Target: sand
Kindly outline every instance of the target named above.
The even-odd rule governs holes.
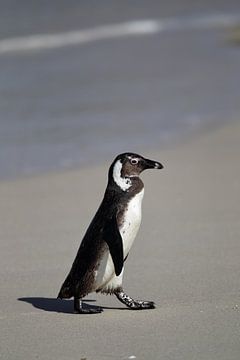
[[[147,311],[129,311],[115,297],[93,294],[86,298],[86,304],[104,306],[103,314],[81,316],[72,314],[72,301],[56,300],[56,296],[75,255],[83,234],[101,200],[106,183],[107,163],[97,167],[45,175],[0,183],[0,253],[1,291],[0,304],[1,338],[0,359],[7,359],[131,359],[231,360],[240,358],[240,307],[239,292],[240,254],[239,245],[240,223],[240,169],[239,165],[240,147],[240,122],[212,130],[189,139],[171,149],[142,154],[160,161],[165,165],[164,170],[146,172],[142,177],[145,183],[145,194],[142,225],[127,262],[124,283],[125,289],[131,296],[156,301],[157,309]]]

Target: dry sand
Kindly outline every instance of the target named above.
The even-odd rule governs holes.
[[[239,298],[240,282],[240,248],[239,244],[240,226],[240,169],[239,165],[240,147],[240,122],[200,135],[170,150],[142,155],[151,156],[165,165],[165,169],[158,172],[153,171],[143,174],[146,192],[143,207],[143,222],[125,269],[125,289],[131,296],[156,301],[157,309],[148,311],[130,311],[118,302],[115,297],[92,294],[87,298],[86,304],[105,306],[103,314],[81,316],[72,314],[72,301],[55,300],[56,295],[77,251],[81,238],[101,199],[105,188],[108,164],[97,167],[0,183],[0,229],[1,233],[0,248],[1,295],[0,300],[1,342],[0,359],[85,359],[89,360],[104,359],[128,359],[225,360],[240,359],[240,302]]]

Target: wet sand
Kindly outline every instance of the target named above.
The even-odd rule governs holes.
[[[0,183],[0,226],[1,232],[0,249],[1,295],[0,299],[1,341],[0,356],[4,359],[85,359],[89,360],[104,359],[164,359],[191,360],[195,359],[228,360],[239,359],[240,351],[239,333],[240,327],[239,275],[240,265],[239,257],[240,209],[239,199],[240,185],[239,155],[240,151],[240,122],[194,137],[168,150],[142,154],[160,161],[165,165],[164,171],[147,171],[142,177],[145,184],[145,194],[142,225],[126,265],[124,287],[130,296],[156,301],[157,308],[149,311],[129,311],[115,297],[93,294],[86,298],[86,305],[104,306],[103,314],[80,316],[72,314],[72,301],[56,300],[56,296],[75,255],[83,234],[102,198],[105,188],[108,164],[84,169],[45,175]]]

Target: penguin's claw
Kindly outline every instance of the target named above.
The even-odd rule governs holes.
[[[150,309],[154,309],[155,307],[155,303],[151,301],[143,301],[135,300],[130,304],[127,306],[133,310],[139,310]]]
[[[74,314],[95,314],[103,312],[103,309],[101,308],[81,308],[79,309],[74,309]]]

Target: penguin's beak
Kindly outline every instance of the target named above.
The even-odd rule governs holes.
[[[144,169],[162,169],[163,167],[163,165],[159,162],[152,160],[148,159],[144,159]]]

